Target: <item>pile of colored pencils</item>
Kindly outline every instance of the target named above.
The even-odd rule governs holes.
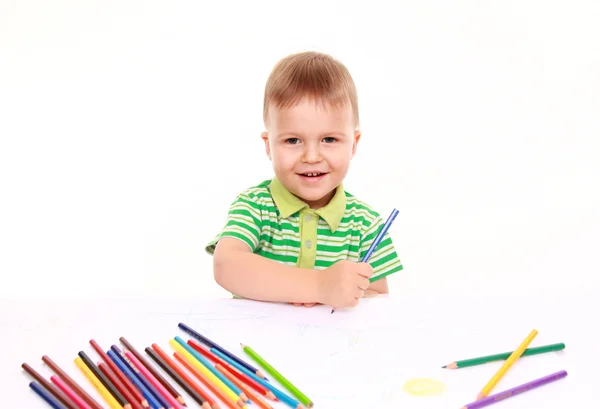
[[[531,348],[528,347],[539,332],[534,329],[521,343],[515,351],[461,360],[453,362],[444,366],[444,368],[455,369],[484,364],[490,362],[505,360],[505,362],[488,382],[480,391],[475,401],[464,406],[462,409],[479,409],[550,383],[566,377],[568,372],[562,370],[531,381],[492,395],[489,394],[496,386],[518,359],[525,356],[537,355],[550,352],[563,350],[565,347],[564,343],[560,343]]]
[[[55,373],[48,380],[25,362],[21,366],[33,379],[28,386],[54,409],[104,409],[107,405],[112,409],[182,409],[187,405],[182,395],[172,384],[177,384],[203,409],[219,409],[223,406],[229,409],[247,408],[247,403],[255,403],[260,409],[273,409],[267,401],[279,401],[294,409],[312,408],[313,404],[305,395],[251,348],[243,345],[241,349],[281,385],[281,389],[268,380],[262,372],[183,323],[179,323],[179,328],[193,337],[186,342],[177,335],[168,342],[175,351],[171,357],[155,343],[145,349],[147,358],[124,337],[119,338],[122,346],[113,345],[105,352],[94,339],[88,341],[101,360],[96,363],[84,351],[80,351],[74,361],[75,365],[104,400],[103,406],[48,356],[44,355],[41,360]],[[165,379],[158,370],[159,366],[171,380]],[[283,392],[284,387],[292,396]]]

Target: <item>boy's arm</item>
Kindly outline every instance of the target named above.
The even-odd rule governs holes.
[[[224,237],[219,240],[215,249],[213,263],[214,276],[217,283],[227,290],[245,298],[263,301],[278,302],[305,303],[315,302],[319,297],[319,290],[318,271],[310,269],[305,269],[282,264],[253,253],[250,247],[241,240],[231,237]]]

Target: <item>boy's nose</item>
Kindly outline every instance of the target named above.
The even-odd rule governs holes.
[[[307,146],[304,151],[303,160],[304,162],[309,163],[315,163],[321,161],[321,157],[320,150],[318,146],[313,146],[307,145]]]

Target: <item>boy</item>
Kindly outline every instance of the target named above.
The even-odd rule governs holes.
[[[343,183],[360,138],[358,107],[355,85],[345,66],[327,55],[314,52],[304,52],[287,56],[275,66],[267,81],[264,98],[263,117],[266,130],[262,135],[267,154],[273,165],[274,177],[240,193],[230,207],[226,226],[206,248],[207,253],[214,255],[213,268],[216,282],[237,296],[261,301],[284,302],[311,307],[318,303],[337,308],[354,307],[364,295],[388,293],[386,277],[371,283],[369,277],[400,271],[403,267],[387,233],[367,263],[360,262],[384,223],[380,215],[363,202],[344,190]]]

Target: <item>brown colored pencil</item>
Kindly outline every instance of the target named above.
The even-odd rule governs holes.
[[[166,372],[204,409],[210,409],[211,407],[208,401],[207,401],[197,392],[172,368],[159,356],[157,352],[148,347],[144,349],[148,355]]]
[[[152,374],[175,399],[184,406],[187,406],[184,399],[181,395],[150,363],[141,353],[137,351],[131,343],[124,337],[120,337],[119,339],[122,343]]]
[[[153,349],[158,355],[161,358],[197,392],[204,400],[208,402],[212,409],[220,409],[218,404],[209,393],[205,390],[184,371],[174,360],[169,357],[167,353],[162,350],[157,344],[153,343],[152,346]]]
[[[93,348],[104,361],[109,366],[112,371],[119,379],[122,383],[133,396],[135,401],[140,402],[145,408],[149,408],[150,406],[146,399],[144,397],[141,392],[110,358],[107,354],[99,345],[94,339],[89,341]]]
[[[108,378],[89,357],[84,351],[79,351],[78,354],[84,363],[106,388],[109,392],[117,401],[124,409],[131,409],[131,405],[126,399],[119,391],[116,387]]]
[[[89,405],[95,409],[105,409],[95,400],[78,384],[63,370],[52,360],[46,355],[42,356],[42,361],[51,368],[53,372],[54,372]]]
[[[231,409],[239,409],[239,407],[244,407],[245,405],[241,398],[236,401],[235,402],[213,383],[203,374],[198,370],[190,363],[182,355],[175,351],[173,354],[177,360],[181,362],[183,366],[195,376],[208,388],[223,402]]]
[[[266,409],[274,409],[270,405],[259,397],[256,393],[252,391],[250,387],[238,379],[221,365],[216,363],[215,368],[220,372],[231,382],[243,391],[245,392],[249,399],[253,402],[258,404],[261,408]]]
[[[133,409],[143,409],[141,403],[136,400],[127,389],[124,384],[120,381],[114,373],[108,366],[105,362],[99,362],[97,365],[99,369],[115,386],[121,393],[129,403]]]
[[[53,395],[62,403],[70,409],[79,409],[77,405],[65,394],[61,390],[51,383],[26,363],[23,363],[21,366],[24,370],[36,380]]]

